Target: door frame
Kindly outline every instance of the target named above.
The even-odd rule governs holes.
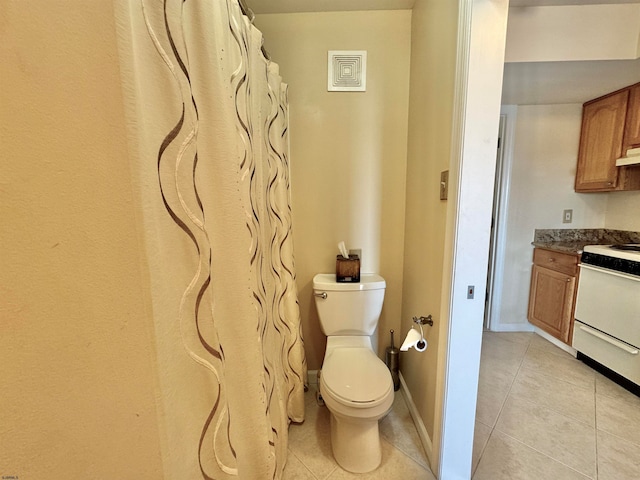
[[[511,172],[513,160],[513,149],[515,138],[515,129],[517,114],[517,105],[502,105],[500,115],[499,140],[498,156],[496,162],[495,191],[492,217],[494,223],[491,235],[491,243],[490,260],[488,266],[487,302],[485,316],[485,328],[492,331],[504,331],[501,320],[501,311],[499,307],[502,297],[504,272],[505,268],[504,261],[506,255],[508,206],[511,181]]]
[[[470,479],[481,346],[485,306],[484,293],[486,286],[489,241],[497,142],[509,0],[459,0],[458,45],[450,170],[450,189],[446,230],[441,319],[447,319],[439,339],[435,415],[434,443],[435,473],[440,480]],[[475,286],[473,299],[468,298],[469,285]]]

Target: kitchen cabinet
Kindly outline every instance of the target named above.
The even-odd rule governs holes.
[[[640,143],[640,84],[637,84],[585,103],[583,109],[582,126],[579,147],[575,186],[576,192],[592,192],[626,190],[640,190],[640,166],[616,166],[616,160],[624,155],[628,149]]]
[[[528,311],[528,321],[566,344],[571,345],[576,295],[579,272],[578,264],[580,256],[576,254],[559,252],[535,247],[533,262]]]
[[[633,86],[629,89],[629,101],[627,109],[627,115],[623,145],[623,155],[628,149],[633,148],[640,147],[640,83]]]

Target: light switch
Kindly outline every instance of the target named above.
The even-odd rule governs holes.
[[[572,216],[573,210],[571,209],[567,209],[563,211],[563,223],[572,223]]]
[[[448,182],[449,170],[441,172],[440,187],[440,199],[443,200],[447,200],[448,196]]]

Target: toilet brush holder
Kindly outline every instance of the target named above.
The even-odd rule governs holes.
[[[390,330],[391,340],[391,345],[386,349],[386,353],[385,357],[386,363],[391,373],[392,378],[394,387],[394,391],[398,391],[400,387],[399,370],[399,350],[394,344],[394,329]]]

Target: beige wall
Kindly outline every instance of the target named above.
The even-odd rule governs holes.
[[[425,333],[429,346],[425,353],[409,352],[401,356],[401,370],[430,437],[434,435],[434,407],[436,400],[436,381],[438,350],[438,337],[441,330],[441,297],[447,202],[439,199],[440,172],[449,168],[456,51],[457,21],[457,2],[417,0],[412,16],[411,76],[406,209],[405,247],[402,316],[402,334],[406,334],[411,324],[411,316],[432,314],[435,322],[434,327],[427,327]]]
[[[127,157],[125,128],[111,2],[93,1],[3,2],[0,11],[0,57],[3,67],[0,73],[0,140],[3,150],[0,166],[0,314],[2,337],[0,352],[0,474],[36,479],[105,478],[162,478],[162,470],[155,402],[156,382],[154,345],[144,298],[148,284],[141,265],[142,253],[132,207],[134,201]]]
[[[636,231],[640,231],[640,191],[633,191],[631,192],[613,192],[608,194],[607,205],[605,220],[605,228],[614,229]]]
[[[610,4],[602,5],[566,5],[513,7],[509,9],[509,15],[505,62],[531,62],[582,61],[636,59],[640,54],[637,47],[640,34],[640,4]]]
[[[324,353],[325,338],[320,329],[312,294],[312,278],[317,273],[334,272],[338,241],[344,240],[349,248],[362,248],[362,271],[380,273],[387,281],[386,297],[379,326],[379,354],[389,343],[388,329],[400,330],[403,253],[411,12],[406,10],[258,15],[256,25],[264,32],[266,50],[279,65],[284,80],[289,83],[293,220],[298,288],[309,369],[320,369]],[[327,50],[368,50],[367,92],[327,92]]]

